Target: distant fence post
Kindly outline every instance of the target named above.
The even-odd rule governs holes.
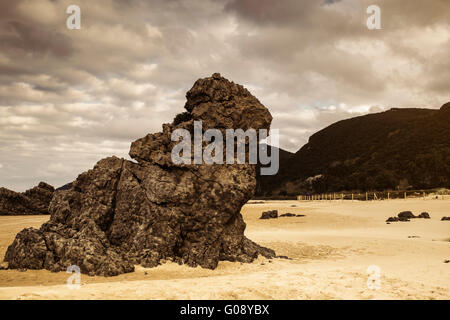
[[[390,200],[390,193],[388,191],[387,195],[387,199]]]

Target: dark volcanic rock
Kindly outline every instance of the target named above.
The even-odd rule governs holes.
[[[399,218],[397,217],[390,217],[385,221],[388,222],[395,222],[399,221]]]
[[[416,218],[416,216],[410,211],[403,211],[398,214],[399,219],[407,219]]]
[[[296,215],[297,214],[289,213],[285,213],[283,214],[282,214],[278,217],[295,217]]]
[[[151,134],[132,143],[129,155],[138,162],[111,157],[99,161],[94,168],[80,175],[69,190],[56,192],[50,205],[51,219],[38,230],[31,228],[21,231],[7,250],[5,260],[11,268],[45,269],[64,272],[69,265],[78,265],[84,274],[111,276],[133,271],[135,263],[151,268],[166,260],[171,260],[191,266],[199,266],[214,269],[220,260],[252,262],[259,254],[269,258],[275,257],[275,251],[260,246],[244,236],[245,224],[239,210],[253,196],[256,184],[255,165],[244,164],[236,165],[175,165],[171,160],[171,151],[176,142],[171,142],[171,133],[178,128],[187,129],[193,137],[193,120],[202,120],[204,131],[211,128],[269,129],[272,118],[268,110],[243,87],[227,80],[216,73],[211,77],[198,80],[187,94],[186,112],[171,124],[164,124],[162,132]]]
[[[444,217],[446,216],[442,217],[441,221],[450,221],[450,217]]]
[[[48,208],[54,192],[54,188],[50,185],[41,181],[37,186],[22,193],[15,192],[4,188],[0,188],[0,215],[22,215],[45,214],[49,214]]]
[[[388,222],[398,222],[396,221],[407,222],[411,220],[409,219],[420,218],[430,219],[429,213],[425,212],[422,212],[420,215],[416,216],[410,211],[403,211],[398,214],[398,217],[390,217],[385,221]]]
[[[422,213],[418,215],[418,218],[430,219],[430,216],[428,212],[422,212]]]
[[[410,221],[410,217],[409,219],[407,216],[403,215],[402,216],[396,217],[390,217],[385,221],[388,222],[396,222],[400,221],[402,222],[406,222]]]
[[[276,210],[272,210],[268,211],[262,212],[262,214],[260,218],[261,219],[269,219],[278,218],[278,211]]]

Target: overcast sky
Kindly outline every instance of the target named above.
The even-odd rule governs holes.
[[[296,151],[305,143],[311,134],[338,120],[395,107],[417,107],[438,108],[450,99],[450,0],[444,0],[275,0],[188,0],[134,1],[102,0],[96,1],[0,0],[0,185],[20,192],[42,181],[58,186],[71,181],[102,158],[111,155],[126,157],[132,140],[161,129],[161,125],[183,110],[185,95],[196,79],[219,72],[227,78],[245,86],[270,110],[274,118],[272,128],[280,128],[280,145],[287,150]],[[66,7],[75,3],[81,7],[81,30],[67,30],[66,25]],[[368,30],[366,9],[372,3],[381,7],[381,30]]]

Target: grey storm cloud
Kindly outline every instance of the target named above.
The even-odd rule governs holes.
[[[393,107],[438,107],[448,100],[450,89],[450,71],[448,59],[450,48],[449,14],[450,2],[446,0],[417,1],[405,0],[377,0],[381,9],[382,29],[370,31],[366,26],[366,8],[373,3],[365,0],[176,0],[86,1],[17,0],[0,2],[0,185],[21,191],[43,180],[58,186],[71,181],[101,158],[111,155],[127,157],[130,142],[150,132],[160,131],[162,123],[169,122],[183,107],[186,93],[196,79],[219,72],[229,79],[244,85],[270,109],[274,117],[273,128],[280,129],[280,146],[294,152],[303,145],[311,134],[336,121]],[[81,6],[81,30],[67,30],[66,25],[66,7],[72,4]]]

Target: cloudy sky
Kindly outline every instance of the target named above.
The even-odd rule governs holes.
[[[110,155],[127,156],[130,142],[150,132],[160,131],[162,123],[171,121],[174,115],[182,111],[185,95],[196,79],[218,72],[229,79],[244,85],[269,108],[274,118],[272,127],[280,129],[280,145],[293,152],[301,147],[312,133],[338,120],[395,107],[417,107],[438,108],[450,99],[450,1],[446,0],[228,0],[135,0],[131,1],[107,0],[92,1],[78,0],[63,1],[41,0],[0,0],[0,186],[22,191],[44,180],[56,186],[72,181],[80,173],[92,167],[97,160]],[[81,7],[81,30],[69,30],[66,26],[66,9],[71,3]],[[368,30],[366,8],[375,3],[381,8],[381,30]]]

